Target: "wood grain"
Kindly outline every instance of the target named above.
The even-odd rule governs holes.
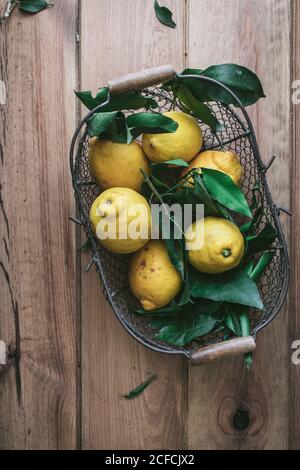
[[[67,221],[74,208],[67,159],[69,142],[75,122],[75,103],[72,93],[76,78],[75,31],[77,11],[77,0],[56,1],[55,8],[45,10],[37,15],[25,15],[16,9],[6,23],[1,25],[0,78],[5,81],[7,90],[6,105],[1,105],[0,212],[0,287],[1,291],[0,338],[9,345],[15,364],[1,376],[0,397],[0,448],[21,449],[49,449],[74,448],[76,444],[76,358],[75,301],[74,230]]]
[[[271,1],[223,0],[188,0],[188,34],[187,59],[189,66],[202,68],[215,63],[235,62],[249,67],[261,77],[268,98],[250,109],[263,159],[267,162],[273,154],[277,155],[277,161],[269,172],[268,179],[275,202],[285,207],[289,207],[290,191],[289,175],[291,166],[291,137],[289,121],[290,109],[290,60],[291,2],[287,0]],[[250,374],[243,372],[243,361],[235,359],[189,371],[189,391],[188,444],[190,448],[211,449],[272,449],[288,447],[289,425],[289,384],[290,350],[288,328],[288,310],[285,306],[278,318],[265,330],[259,334],[254,364]],[[233,427],[233,417],[239,407],[248,409],[250,417],[250,425],[244,432],[238,431]],[[285,232],[288,236],[288,220],[284,219]]]
[[[185,417],[186,397],[184,392],[186,386],[184,362],[180,359],[163,356],[145,349],[127,335],[104,300],[96,272],[82,276],[82,342],[83,364],[83,448],[124,449],[157,449],[166,448],[175,449],[183,447],[183,428]],[[113,1],[103,0],[99,2],[82,1],[81,46],[81,88],[94,90],[106,84],[110,79],[146,68],[170,63],[176,68],[181,69],[184,64],[184,2],[179,0],[163,2],[171,7],[177,22],[177,30],[172,30],[161,25],[155,18],[152,0],[117,0]],[[135,401],[126,401],[120,396],[143,381],[148,375],[155,373],[159,378]]]
[[[277,449],[300,449],[300,366],[291,365],[291,343],[300,338],[298,278],[300,266],[298,234],[300,203],[299,191],[300,173],[299,161],[300,107],[291,103],[291,80],[300,80],[300,0],[165,0],[161,2],[173,11],[177,27],[174,31],[161,25],[155,17],[152,0],[56,0],[54,7],[32,16],[15,11],[9,21],[0,25],[0,79],[6,83],[7,103],[0,106],[0,337],[9,347],[8,365],[0,368],[0,449],[59,449],[81,447],[88,449]],[[75,229],[67,220],[75,211],[67,158],[69,142],[79,116],[73,93],[81,76],[80,88],[95,90],[113,78],[150,67],[171,63],[178,71],[186,66],[203,67],[220,62],[236,62],[252,68],[262,79],[267,98],[250,109],[263,159],[267,162],[274,153],[277,159],[267,175],[275,202],[287,209],[292,202],[293,218],[290,232],[288,219],[282,215],[286,237],[291,233],[292,250],[291,254],[292,270],[291,300],[272,324],[258,336],[254,365],[250,373],[245,372],[242,357],[187,370],[185,360],[154,353],[137,344],[123,329],[104,299],[98,277],[94,271],[86,275],[83,270],[89,259],[88,254],[79,255],[75,250]],[[158,379],[135,401],[127,401],[120,397],[154,373],[158,374]],[[232,425],[238,409],[249,411],[250,425],[245,431],[239,431]],[[76,30],[80,22],[80,44],[76,45]],[[82,237],[77,233],[76,245],[80,246]]]
[[[300,105],[299,101],[300,59],[300,6],[299,1],[293,1],[293,82],[297,88],[292,89],[293,94],[297,89],[297,102],[294,103],[293,110],[293,155],[291,176],[292,180],[292,202],[291,245],[291,268],[290,307],[290,347],[295,340],[300,340],[300,322],[299,318],[300,298],[299,290],[300,268],[299,232],[300,216],[300,166],[299,162],[300,146]],[[300,449],[300,402],[299,398],[300,388],[300,364],[291,366],[290,400],[290,408],[291,412],[290,419],[290,448],[296,450]]]

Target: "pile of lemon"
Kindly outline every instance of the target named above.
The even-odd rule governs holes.
[[[175,298],[182,288],[182,278],[170,260],[167,249],[163,240],[151,240],[151,210],[148,201],[140,194],[145,175],[150,175],[151,171],[150,163],[158,163],[178,159],[188,162],[189,166],[184,169],[182,176],[193,169],[209,168],[223,172],[230,176],[236,185],[240,185],[243,172],[237,156],[229,151],[208,151],[200,152],[203,145],[203,135],[200,127],[193,117],[183,112],[171,112],[163,113],[178,123],[177,129],[174,133],[158,134],[143,134],[141,143],[135,141],[130,144],[117,143],[96,138],[91,139],[89,149],[89,162],[91,172],[103,192],[95,200],[90,211],[90,220],[96,239],[107,249],[115,253],[132,254],[129,269],[129,284],[133,293],[139,300],[143,308],[149,311],[166,306]],[[244,239],[237,226],[225,219],[214,217],[206,217],[193,223],[185,233],[186,239],[192,241],[197,232],[204,229],[204,242],[200,249],[189,249],[188,254],[190,264],[202,273],[217,274],[225,272],[238,266],[244,253]],[[144,209],[145,216],[140,220],[138,230],[139,236],[132,237],[128,230],[129,225],[137,215],[131,208],[137,204]],[[117,229],[113,236],[105,238],[104,233],[111,218],[117,218]],[[122,220],[126,221],[125,228]],[[188,180],[187,185],[192,183]]]

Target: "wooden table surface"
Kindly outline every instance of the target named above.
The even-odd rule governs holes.
[[[10,346],[11,362],[0,374],[0,448],[59,449],[65,448],[106,449],[273,449],[300,448],[300,367],[291,363],[292,342],[300,337],[298,280],[300,275],[300,245],[298,240],[300,163],[297,158],[300,148],[300,107],[292,103],[292,82],[300,78],[300,0],[160,0],[173,11],[177,29],[164,28],[155,18],[152,0],[56,0],[54,6],[36,15],[25,15],[16,10],[0,30],[0,79],[6,83],[6,104],[0,104],[0,339]],[[254,69],[262,80],[267,97],[250,109],[263,159],[266,163],[273,155],[278,156],[267,176],[276,203],[293,211],[293,218],[281,217],[290,249],[292,276],[289,300],[275,321],[259,335],[253,368],[250,373],[245,373],[242,358],[191,369],[184,359],[159,355],[147,350],[132,339],[120,325],[103,297],[96,272],[84,273],[90,255],[77,252],[84,236],[67,218],[76,213],[68,162],[68,151],[71,137],[82,112],[73,93],[74,89],[96,89],[122,74],[170,62],[179,71],[187,66],[203,68],[213,63],[235,62]],[[137,400],[127,401],[120,397],[155,372],[159,378]],[[233,425],[233,417],[239,407],[249,410],[250,424],[246,430],[238,432]]]

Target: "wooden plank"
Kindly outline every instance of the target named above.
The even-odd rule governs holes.
[[[300,222],[300,195],[299,191],[300,177],[299,152],[300,152],[300,115],[299,90],[300,70],[300,5],[296,0],[293,4],[293,78],[294,86],[298,87],[292,89],[296,93],[293,109],[293,144],[292,179],[292,208],[291,243],[291,268],[290,309],[291,320],[290,323],[290,345],[300,340],[300,323],[299,318],[300,296],[298,287],[300,275],[300,260],[298,230]],[[300,449],[300,364],[293,364],[291,374],[291,400],[290,407],[291,411],[290,428],[290,448],[296,450]]]
[[[290,10],[291,2],[284,0],[273,1],[221,0],[189,0],[187,62],[189,66],[202,68],[215,63],[235,62],[249,67],[257,72],[263,82],[267,98],[251,109],[251,115],[255,127],[262,156],[266,162],[273,154],[277,155],[277,161],[269,172],[268,177],[274,199],[280,205],[289,207],[290,185],[289,179],[291,147],[289,119],[290,113],[290,39],[291,17]],[[272,449],[288,447],[289,411],[289,386],[290,348],[288,332],[288,311],[286,306],[278,318],[258,336],[258,347],[253,367],[250,373],[244,375],[242,360],[235,359],[190,371],[189,378],[189,396],[188,443],[190,448],[211,449]],[[242,432],[236,430],[233,425],[233,417],[239,405],[248,408],[250,415],[250,426]],[[285,231],[288,236],[288,220],[283,217]]]
[[[49,449],[74,448],[76,444],[76,389],[75,308],[74,229],[68,221],[69,215],[75,213],[67,159],[69,143],[76,119],[73,91],[76,81],[76,32],[77,0],[56,1],[55,6],[35,15],[26,15],[16,10],[1,28],[0,79],[5,80],[7,91],[6,105],[1,105],[1,147],[0,268],[1,309],[0,322],[0,338],[8,344],[15,355],[13,366],[2,375],[0,391],[0,447],[14,449]]]
[[[83,448],[124,449],[156,449],[167,448],[174,449],[183,447],[183,424],[185,416],[186,399],[185,394],[185,367],[181,359],[159,355],[144,348],[131,339],[118,322],[104,300],[96,273],[82,276],[82,303],[83,405]],[[94,90],[106,84],[108,80],[130,72],[141,70],[148,67],[171,63],[180,70],[184,65],[184,3],[180,0],[163,2],[173,10],[178,29],[174,30],[162,26],[155,18],[152,0],[116,0],[112,2],[107,0],[96,2],[82,2],[81,45],[81,88]],[[128,391],[141,382],[151,373],[158,373],[158,380],[151,385],[142,396],[131,402],[121,399],[121,394]],[[84,256],[83,263],[88,261]]]

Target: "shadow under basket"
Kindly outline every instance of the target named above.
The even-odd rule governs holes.
[[[257,333],[272,321],[279,311],[287,294],[289,274],[289,265],[287,249],[279,219],[280,210],[272,200],[265,176],[267,168],[262,162],[251,122],[247,113],[236,95],[222,84],[206,77],[195,75],[184,76],[194,80],[210,82],[220,87],[231,95],[237,104],[236,108],[216,102],[209,102],[210,108],[224,127],[222,131],[215,134],[203,123],[199,122],[204,138],[204,149],[230,150],[237,154],[244,169],[244,175],[241,187],[248,201],[250,202],[254,187],[258,204],[264,208],[264,214],[255,231],[260,232],[267,223],[271,223],[278,233],[271,249],[275,251],[273,259],[260,280],[258,286],[264,305],[264,311],[253,310],[250,315],[251,319],[251,337],[224,339],[224,332],[213,332],[191,343],[185,347],[174,347],[155,338],[155,332],[148,324],[147,318],[134,314],[134,309],[140,306],[128,287],[128,256],[113,254],[97,244],[94,238],[89,221],[89,209],[100,191],[90,172],[88,160],[88,147],[89,139],[85,125],[89,118],[107,104],[112,95],[128,91],[139,90],[141,94],[155,99],[158,104],[158,110],[162,112],[180,109],[172,93],[158,86],[175,77],[182,77],[170,66],[163,66],[124,76],[108,83],[109,92],[107,101],[88,113],[79,125],[73,137],[70,152],[70,164],[73,184],[78,210],[78,222],[83,226],[92,247],[92,254],[90,266],[94,264],[99,275],[105,296],[125,329],[137,340],[145,346],[158,352],[172,354],[182,354],[188,357],[193,365],[203,364],[218,358],[250,352],[255,349],[255,341]]]

